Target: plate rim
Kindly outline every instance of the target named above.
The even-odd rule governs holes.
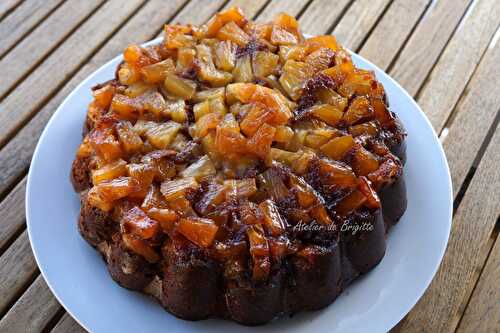
[[[447,224],[446,241],[441,244],[439,250],[439,261],[432,270],[432,272],[417,292],[419,296],[414,300],[409,308],[402,314],[401,318],[392,318],[389,330],[394,327],[414,308],[416,304],[422,297],[430,285],[442,263],[446,249],[448,245],[453,219],[453,185],[449,165],[442,144],[433,127],[426,115],[415,100],[394,78],[367,59],[349,49],[350,48],[344,47],[353,57],[359,58],[377,71],[377,76],[380,73],[388,80],[398,88],[420,114],[424,120],[427,126],[431,130],[432,136],[438,147],[439,157],[445,168],[446,179],[442,180],[446,182],[448,200]],[[40,144],[48,133],[48,129],[58,114],[73,96],[92,78],[95,73],[108,66],[113,62],[124,58],[121,53],[106,62],[93,71],[70,92],[59,105],[46,124],[38,140],[31,159],[27,179],[25,198],[25,209],[26,223],[30,245],[38,268],[48,287],[52,294],[69,315],[81,326],[87,331],[92,332],[66,305],[61,296],[56,291],[51,282],[47,277],[46,269],[41,263],[33,241],[33,230],[30,223],[31,217],[30,210],[31,204],[30,193],[32,193],[33,175],[31,164],[38,158],[40,149],[39,148]],[[159,37],[140,44],[143,46],[148,46],[162,41],[164,37]],[[307,39],[313,35],[304,34]]]

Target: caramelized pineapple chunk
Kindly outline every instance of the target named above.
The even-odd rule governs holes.
[[[133,154],[141,151],[143,146],[143,142],[139,135],[134,131],[132,126],[129,121],[122,121],[116,124],[116,129],[121,146],[127,154]]]
[[[154,250],[150,245],[143,240],[136,237],[132,235],[124,233],[122,236],[123,241],[126,247],[130,250],[144,257],[147,261],[151,263],[155,263],[159,261],[160,257]]]
[[[89,143],[99,157],[106,161],[110,162],[116,160],[122,156],[122,152],[119,141],[115,137],[111,128],[95,128],[89,135]]]
[[[252,82],[254,77],[252,67],[251,60],[249,55],[246,55],[236,60],[236,64],[232,72],[233,77],[235,82]]]
[[[177,231],[194,243],[201,247],[209,247],[213,242],[218,229],[218,226],[211,219],[192,217],[187,218],[181,218],[177,226]]]
[[[183,47],[178,49],[177,53],[176,68],[177,72],[188,72],[194,68],[195,67],[196,51],[194,48],[190,47]]]
[[[229,73],[216,69],[212,56],[212,51],[210,47],[206,45],[201,44],[196,46],[197,53],[197,57],[198,75],[200,79],[209,83],[213,87],[217,87],[224,86],[232,80],[233,76]]]
[[[215,48],[215,63],[217,67],[221,70],[228,72],[232,71],[235,66],[236,62],[236,52],[237,48],[236,44],[228,40],[222,41],[217,44]]]
[[[215,166],[207,155],[203,155],[199,160],[192,164],[187,168],[182,171],[179,175],[185,178],[190,178],[192,177],[198,181],[200,181],[207,177],[215,175],[216,171]]]
[[[217,32],[216,37],[220,40],[224,40],[231,41],[235,43],[240,46],[244,46],[250,41],[250,37],[233,21],[231,21],[226,24]]]
[[[92,181],[95,186],[102,182],[111,180],[125,175],[127,171],[126,167],[127,163],[121,159],[115,161],[105,165],[98,169],[92,171]]]
[[[163,149],[169,146],[177,134],[182,125],[175,122],[170,121],[161,124],[157,124],[157,125],[147,130],[145,134],[150,143],[155,147],[159,149]]]
[[[279,56],[270,52],[266,51],[258,51],[253,54],[252,62],[252,66],[254,73],[256,77],[266,77],[277,72],[279,63]]]
[[[269,233],[274,236],[278,236],[285,232],[286,224],[285,220],[281,216],[276,206],[273,201],[268,199],[259,204],[259,208],[260,208],[264,215],[265,226]]]
[[[343,116],[343,119],[347,124],[352,125],[357,123],[363,120],[370,120],[373,116],[373,110],[368,99],[365,97],[356,97],[351,103],[351,104]]]
[[[163,182],[161,185],[161,192],[167,201],[172,201],[178,198],[183,197],[190,191],[196,190],[198,183],[194,177],[190,177],[188,178],[184,178]]]
[[[139,190],[140,190],[140,184],[134,179],[130,177],[119,177],[112,180],[102,182],[90,189],[88,193],[88,197],[90,204],[104,211],[109,211],[113,206],[113,202],[117,200],[125,197]]]
[[[146,83],[155,84],[164,81],[168,73],[175,73],[175,66],[172,59],[168,58],[164,60],[141,68],[141,73],[143,78]]]
[[[282,74],[279,81],[283,88],[291,98],[295,101],[299,99],[301,92],[305,82],[314,74],[314,68],[310,65],[306,63],[292,60],[288,60],[284,65],[282,70]]]
[[[327,48],[333,51],[338,51],[339,47],[335,37],[331,35],[325,35],[321,36],[317,36],[309,38],[305,41],[306,46],[307,45],[309,53],[311,53],[319,49],[323,48]]]
[[[270,255],[269,246],[268,242],[264,235],[262,230],[256,226],[252,226],[247,229],[247,236],[249,241],[250,247],[250,253],[252,257],[253,264],[252,275],[252,279],[256,281],[266,280],[270,272],[271,264],[269,256]]]
[[[309,112],[315,117],[323,121],[329,125],[334,126],[341,120],[344,114],[341,110],[332,105],[328,104],[318,104],[320,105],[315,105],[311,108]]]
[[[135,207],[126,212],[121,221],[122,227],[126,233],[130,233],[143,239],[150,239],[154,237],[158,234],[160,230],[160,226],[158,222],[150,218],[138,207]]]
[[[133,84],[137,82],[141,79],[141,76],[140,69],[127,63],[122,63],[124,64],[121,64],[118,70],[118,78],[120,83],[123,84],[128,85]]]
[[[224,11],[219,12],[208,21],[207,25],[206,36],[209,37],[214,37],[221,28],[227,23],[233,21],[237,26],[242,27],[247,22],[242,11],[237,7],[232,7]]]
[[[181,78],[168,72],[164,81],[164,86],[167,92],[177,97],[187,100],[191,99],[194,95],[196,90],[196,83],[186,79]]]
[[[257,131],[247,143],[247,147],[248,151],[258,156],[263,159],[266,157],[271,147],[276,130],[274,127],[265,123],[261,125]]]
[[[247,198],[253,195],[257,192],[257,188],[256,183],[254,178],[245,178],[247,179],[237,180],[233,179],[224,181],[224,189],[226,198],[236,198],[234,199],[243,198]]]
[[[356,146],[352,155],[351,161],[351,165],[355,173],[359,176],[365,176],[378,169],[379,163],[375,155],[370,152],[361,146]]]
[[[99,107],[106,109],[110,106],[113,97],[116,92],[116,88],[112,85],[108,84],[103,87],[92,92],[95,101]]]
[[[347,152],[354,146],[354,141],[352,135],[348,135],[344,136],[338,137],[332,139],[328,142],[319,148],[321,151],[331,158],[335,160],[342,160]]]
[[[195,43],[193,36],[189,34],[192,33],[192,29],[190,26],[178,25],[165,25],[164,30],[164,44],[167,49],[176,49],[193,46]]]

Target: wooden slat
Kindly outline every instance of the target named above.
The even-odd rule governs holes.
[[[417,27],[399,56],[394,66],[391,70],[391,76],[395,79],[412,95],[416,94],[419,88],[432,68],[462,17],[471,1],[469,0],[443,0],[435,2],[435,5],[431,6]]]
[[[314,35],[323,34],[327,32],[340,15],[351,2],[348,0],[338,0],[333,2],[329,0],[314,0],[308,7],[299,20],[301,29],[303,33]]]
[[[456,196],[482,144],[484,139],[500,108],[500,85],[492,83],[498,81],[500,74],[500,47],[492,45],[487,52],[466,89],[462,99],[456,109],[456,117],[450,126],[448,134],[444,140],[443,144],[450,167],[452,182],[454,186],[453,191]]]
[[[51,94],[55,93],[59,86],[69,79],[73,73],[95,50],[101,44],[112,34],[123,21],[127,18],[142,4],[143,0],[134,0],[126,1],[112,0],[107,2],[56,50],[31,74],[6,97],[1,104],[0,121],[2,128],[0,135],[0,145],[4,144],[17,128],[23,124]]]
[[[457,102],[487,46],[498,27],[500,20],[500,2],[496,0],[482,0],[476,2],[458,29],[433,70],[427,82],[419,95],[418,102],[430,120],[434,127],[439,132],[452,112]]]
[[[21,229],[25,222],[25,196],[26,178],[24,178],[9,194],[0,204],[0,249],[4,248],[8,241]]]
[[[192,1],[184,7],[182,11],[176,16],[172,23],[178,23],[198,25],[202,24],[216,12],[224,3],[224,1],[218,0],[195,0],[197,1]]]
[[[10,11],[22,1],[23,0],[3,0],[1,1],[0,2],[0,19],[1,19]]]
[[[500,289],[498,284],[500,280],[500,239],[498,237],[490,254],[487,262],[483,270],[462,318],[459,325],[457,332],[461,333],[470,332],[494,332],[500,330]]]
[[[51,331],[51,333],[86,333],[86,330],[85,330],[67,313],[66,313],[57,324]]]
[[[0,22],[0,40],[2,41],[0,44],[0,57],[2,56],[10,49],[27,33],[35,26],[56,7],[64,0],[33,0],[23,2],[13,13]]]
[[[387,69],[416,24],[429,3],[427,0],[396,0],[390,6],[360,51],[360,55],[373,62],[383,70]]]
[[[256,19],[257,22],[267,22],[272,20],[275,16],[277,14],[284,11],[290,15],[297,16],[306,5],[310,1],[306,0],[297,0],[293,1],[285,0],[273,0],[268,4],[263,12]]]
[[[394,332],[449,332],[454,331],[471,293],[480,271],[484,264],[489,250],[487,245],[500,211],[500,173],[498,167],[498,156],[500,156],[500,130],[497,129],[462,201],[455,215],[447,250],[440,267],[429,288],[413,309],[398,325]]]
[[[21,235],[8,249],[0,258],[0,274],[1,278],[0,289],[0,314],[6,311],[8,305],[9,305],[23,288],[36,273],[37,269],[35,260],[33,256],[26,231],[24,231]]]
[[[84,1],[72,0],[66,2],[54,12],[51,16],[11,50],[5,57],[0,60],[0,68],[2,68],[4,73],[0,82],[0,97],[5,94],[35,66],[55,47],[76,27],[80,25],[81,21],[85,19],[104,0],[96,0]]]
[[[14,305],[0,322],[0,332],[41,332],[46,326],[54,315],[58,312],[61,307],[46,284],[42,276],[39,276],[28,289]]]
[[[256,0],[252,1],[244,0],[232,0],[234,1],[229,1],[224,7],[225,9],[233,6],[241,8],[248,19],[253,19],[253,18],[258,12],[260,10],[266,5],[267,1],[268,0]]]
[[[339,23],[334,29],[332,33],[338,40],[341,44],[353,50],[357,50],[365,39],[370,31],[377,22],[380,16],[391,0],[360,0],[354,2],[350,8],[346,12]]]

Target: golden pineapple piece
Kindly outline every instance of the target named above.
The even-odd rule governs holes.
[[[187,239],[201,247],[209,247],[213,243],[214,239],[219,227],[215,223],[213,220],[205,218],[193,217],[187,217],[185,218],[181,218],[177,226],[177,231],[187,238]]]
[[[282,70],[282,74],[279,80],[283,88],[291,98],[295,101],[299,99],[301,92],[305,82],[314,74],[314,68],[310,65],[306,63],[292,60],[288,60],[284,65]]]
[[[126,175],[127,171],[126,167],[127,163],[121,159],[115,161],[105,165],[98,169],[92,171],[92,181],[95,186],[102,182],[107,181]]]
[[[302,63],[305,59],[307,54],[308,49],[307,46],[300,44],[296,45],[283,45],[279,47],[279,56],[282,62],[285,63],[289,60],[301,61]]]
[[[350,125],[353,125],[361,121],[369,120],[374,117],[374,113],[369,101],[365,96],[359,96],[354,98],[347,110],[343,116],[343,121]]]
[[[345,155],[348,151],[354,147],[354,141],[352,135],[348,135],[344,136],[338,137],[332,139],[319,148],[322,152],[331,158],[335,160],[342,160]]]
[[[341,110],[332,105],[328,104],[318,104],[320,105],[315,105],[310,108],[309,112],[315,117],[321,120],[329,125],[334,126],[341,120],[344,114]]]
[[[252,65],[253,71],[256,77],[266,77],[272,74],[276,74],[278,69],[279,61],[279,56],[273,53],[266,51],[258,51],[253,54],[252,59]]]
[[[102,108],[105,109],[109,108],[110,105],[113,97],[116,92],[116,88],[112,85],[108,84],[103,87],[99,89],[93,91],[92,94],[97,105]]]
[[[121,64],[118,70],[118,78],[120,83],[123,84],[128,85],[133,84],[141,80],[141,75],[140,70],[139,68],[127,63],[122,63],[124,64]]]
[[[362,176],[361,178],[360,176],[360,181],[358,187],[359,191],[365,196],[366,200],[364,203],[366,207],[373,209],[379,209],[381,206],[380,198],[372,186],[371,183],[366,177]]]
[[[150,92],[143,95],[142,97],[143,109],[148,112],[155,116],[156,119],[159,119],[162,114],[164,113],[167,106],[166,102],[163,96],[159,92],[155,91],[154,92]]]
[[[150,218],[159,222],[162,231],[166,233],[172,237],[176,226],[176,222],[179,220],[179,216],[174,210],[166,208],[160,208],[152,207],[151,209],[147,210],[147,214]]]
[[[143,146],[143,142],[139,135],[134,131],[132,126],[129,121],[121,121],[116,124],[116,129],[121,146],[126,153],[130,155],[141,151]]]
[[[320,48],[309,54],[305,59],[305,62],[312,66],[314,69],[314,71],[321,71],[329,68],[334,61],[335,53],[334,51],[328,48]]]
[[[131,197],[138,198],[144,198],[148,193],[149,188],[153,181],[155,174],[154,168],[151,164],[139,163],[129,163],[126,167],[127,172],[129,176],[137,180],[141,189],[131,194]]]
[[[90,204],[104,211],[108,211],[112,209],[114,201],[125,197],[136,191],[140,190],[140,186],[136,179],[129,177],[119,177],[112,180],[99,183],[90,189],[88,193],[88,199]]]
[[[340,95],[332,89],[328,89],[324,88],[320,89],[315,92],[315,97],[320,101],[323,103],[332,105],[341,111],[344,111],[347,106],[348,102],[348,99]]]
[[[150,239],[158,235],[160,231],[160,226],[158,222],[150,218],[146,213],[136,206],[126,212],[121,221],[121,225],[125,233],[129,233],[137,236],[142,239]]]
[[[163,116],[169,117],[174,121],[179,123],[183,123],[187,121],[186,102],[181,99],[177,99],[173,100],[169,99],[165,101],[165,108],[162,113]]]
[[[192,35],[189,35],[192,33],[192,29],[190,26],[180,25],[164,25],[164,44],[167,49],[177,49],[181,48],[194,46],[195,41]]]
[[[225,87],[221,87],[217,88],[211,88],[199,91],[198,90],[192,100],[196,103],[203,102],[209,99],[212,99],[221,98],[223,101],[225,97]]]
[[[194,95],[196,91],[196,83],[192,81],[185,79],[179,77],[173,74],[167,73],[166,77],[164,81],[164,87],[168,93],[180,98],[187,100],[191,99]]]
[[[265,123],[269,122],[273,119],[273,115],[271,111],[261,104],[259,103],[252,103],[250,111],[246,115],[242,122],[240,123],[241,131],[247,136],[253,136],[260,126]]]
[[[134,98],[142,95],[150,91],[156,91],[156,87],[152,84],[146,83],[143,81],[139,81],[132,84],[131,84],[125,89],[124,94],[130,98]]]
[[[252,82],[254,77],[252,67],[250,55],[246,55],[236,60],[236,64],[232,72],[233,77],[235,82]]]
[[[292,33],[281,27],[275,25],[272,29],[271,37],[270,38],[270,42],[274,45],[293,45],[298,43],[298,37]]]
[[[197,54],[198,75],[200,79],[209,83],[213,87],[217,87],[224,86],[232,80],[232,74],[223,71],[219,71],[215,66],[212,55],[212,51],[210,47],[206,45],[201,44],[196,46]]]
[[[175,156],[177,152],[170,150],[156,150],[148,153],[141,158],[141,162],[147,164],[151,165],[154,171],[154,180],[159,182],[164,181],[173,177],[176,175],[176,169],[174,164],[171,160],[171,157]]]
[[[176,70],[179,72],[188,72],[188,71],[193,69],[195,65],[196,54],[196,50],[194,48],[190,47],[183,47],[178,49],[177,53]]]
[[[255,134],[248,140],[247,145],[247,150],[263,159],[265,159],[271,147],[276,130],[273,126],[263,123],[259,128]]]
[[[248,178],[239,180],[234,179],[226,180],[224,182],[224,189],[225,195],[227,199],[236,198],[234,199],[243,198],[247,198],[253,195],[257,192],[257,188],[255,178]]]
[[[122,152],[119,141],[115,137],[112,128],[95,128],[89,135],[89,143],[99,157],[106,161],[110,162],[122,157]]]
[[[322,71],[321,73],[326,75],[332,78],[336,84],[342,86],[344,82],[348,76],[352,75],[354,69],[354,65],[351,60],[350,62],[345,62],[334,66]],[[339,88],[339,92],[343,96],[349,98],[353,93],[348,93],[342,92]]]
[[[167,73],[175,73],[175,66],[172,59],[168,58],[164,60],[141,68],[141,72],[143,79],[146,83],[154,84],[159,83],[165,80]]]
[[[363,193],[358,190],[355,190],[344,198],[336,205],[335,209],[337,213],[341,216],[345,216],[362,206],[366,200],[366,198],[363,194]]]
[[[252,273],[252,280],[257,281],[266,280],[268,277],[270,272],[271,264],[269,256],[270,254],[269,245],[262,229],[263,228],[259,228],[259,225],[254,225],[247,229],[247,235],[249,242],[250,248],[250,252],[252,259],[253,264]]]
[[[137,99],[128,97],[128,96],[120,94],[115,94],[112,100],[111,104],[111,108],[113,112],[123,119],[129,119],[127,120],[137,119],[142,113],[142,106]]]
[[[333,223],[327,211],[323,205],[322,204],[318,204],[310,209],[310,214],[312,218],[313,218],[321,224],[325,225],[329,225]]]
[[[276,130],[275,135],[273,140],[277,142],[284,143],[286,143],[293,139],[294,134],[293,130],[289,126],[285,126],[281,125],[281,126],[276,127]]]
[[[308,48],[308,53],[311,53],[319,49],[323,48],[327,48],[333,51],[337,51],[340,49],[337,42],[335,37],[331,35],[325,35],[321,36],[317,36],[306,39],[305,44]]]
[[[208,134],[210,130],[211,130],[215,129],[220,122],[222,118],[221,114],[215,113],[209,113],[204,115],[198,120],[197,121],[195,126],[196,130],[196,137],[201,138],[202,138]]]
[[[231,41],[240,46],[245,46],[250,41],[250,37],[233,21],[230,21],[223,26],[216,34],[216,38],[220,40],[224,40]]]
[[[352,126],[349,127],[349,133],[355,137],[358,136],[364,135],[370,137],[376,136],[378,133],[378,128],[377,124],[373,121],[369,121],[371,122],[368,122]]]
[[[209,155],[204,155],[197,161],[193,163],[183,170],[179,175],[184,178],[188,178],[193,177],[198,182],[208,177],[216,175],[216,170],[214,165],[208,156]]]
[[[139,45],[131,44],[124,50],[123,57],[125,62],[140,68],[151,64],[160,60],[157,58],[145,48]]]
[[[335,129],[322,128],[318,128],[310,131],[307,135],[304,140],[304,145],[315,149],[319,149],[322,145],[326,144],[329,140],[335,137],[341,136],[341,132]]]
[[[231,72],[235,66],[236,62],[236,55],[237,45],[229,40],[224,41],[220,41],[215,47],[215,63],[218,69],[228,72]]]
[[[282,28],[285,29],[293,34],[298,37],[300,37],[299,26],[299,24],[295,17],[289,15],[283,12],[277,14],[273,20],[273,24]]]
[[[163,149],[169,146],[169,145],[174,139],[181,127],[181,125],[173,121],[169,121],[164,123],[159,124],[147,130],[146,134],[145,132],[146,137],[153,146],[159,149]]]
[[[350,163],[355,173],[359,176],[365,176],[378,169],[379,163],[377,157],[363,147],[361,146],[356,146]]]
[[[233,121],[234,116],[231,114],[227,114],[224,119],[224,121],[217,125],[215,139],[215,147],[218,152],[223,155],[226,154],[245,153],[247,150],[247,141],[245,137],[240,133],[240,129],[237,122]],[[232,120],[231,117],[229,116],[233,116]]]
[[[206,27],[207,25],[206,36],[209,37],[215,37],[218,31],[227,23],[233,21],[238,27],[242,27],[246,24],[246,19],[243,13],[240,8],[236,7],[232,7],[228,9],[220,12],[219,12],[208,21]]]
[[[320,178],[323,183],[329,185],[335,185],[341,188],[355,188],[358,184],[358,180],[354,173],[351,169],[340,163],[336,161],[328,161],[324,159],[319,159],[317,161]]]
[[[282,234],[285,230],[286,226],[286,222],[281,216],[279,212],[277,207],[272,200],[268,199],[259,204],[259,207],[263,213],[265,222],[264,225],[270,234],[274,236],[278,236]]]
[[[157,123],[156,122],[140,119],[136,121],[136,122],[132,128],[135,133],[141,136],[144,136],[147,131],[152,128],[156,127]]]
[[[188,192],[194,190],[198,187],[198,183],[194,177],[189,177],[187,178],[182,178],[174,180],[166,181],[161,184],[161,192],[167,201],[172,201],[176,199],[184,197]]]

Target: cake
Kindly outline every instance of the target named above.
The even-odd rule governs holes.
[[[405,159],[405,129],[391,109],[384,88],[373,72],[355,67],[349,53],[331,35],[304,38],[294,17],[281,13],[270,23],[261,24],[249,21],[237,7],[218,13],[204,25],[165,25],[163,41],[151,46],[128,45],[113,79],[93,87],[83,131],[83,138],[72,165],[71,181],[81,200],[78,228],[84,239],[101,253],[111,277],[123,287],[151,295],[171,314],[187,320],[223,318],[247,325],[263,324],[278,317],[327,307],[356,278],[374,268],[385,255],[387,231],[400,219],[406,208],[406,192],[403,174]]]

